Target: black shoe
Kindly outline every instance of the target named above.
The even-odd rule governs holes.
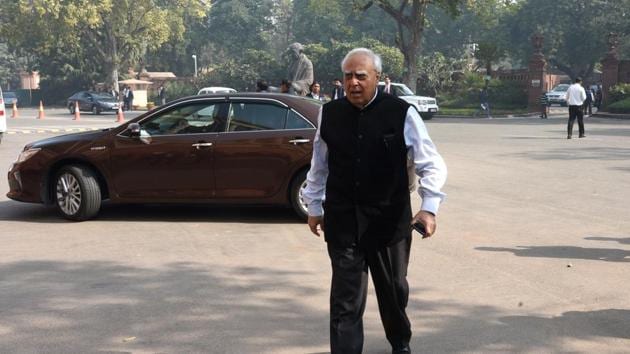
[[[579,138],[583,138],[587,137],[583,134],[584,135],[579,135]]]
[[[568,134],[567,139],[572,139],[572,137],[573,136],[569,135]]]
[[[411,353],[410,346],[408,345],[404,345],[404,346],[396,348],[393,348],[392,353],[393,354],[409,354]]]

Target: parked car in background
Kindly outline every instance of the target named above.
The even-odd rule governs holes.
[[[72,220],[87,220],[98,214],[102,200],[108,199],[115,203],[210,203],[291,205],[302,219],[307,217],[307,210],[302,198],[302,192],[306,185],[306,174],[309,168],[320,103],[297,95],[242,93],[229,95],[192,96],[170,102],[116,127],[99,131],[58,136],[27,144],[8,172],[10,190],[7,196],[13,200],[54,205],[63,216]]]
[[[238,92],[234,89],[226,87],[205,87],[201,89],[200,89],[197,95],[215,94],[220,93],[234,93]]]
[[[1,143],[4,134],[7,130],[6,115],[7,117],[3,96],[2,90],[0,87],[0,141]]]
[[[14,103],[17,105],[18,105],[18,99],[16,93],[11,91],[7,91],[5,92],[4,93],[4,99],[5,107],[12,107]]]
[[[422,96],[418,96],[412,91],[405,84],[392,82],[391,84],[393,88],[395,96],[396,96],[404,100],[413,106],[424,120],[430,120],[439,110],[436,99],[432,97]],[[379,82],[379,89],[381,89],[385,86],[385,82]]]
[[[67,101],[67,108],[71,114],[75,114],[76,102],[79,102],[79,111],[88,111],[94,114],[100,114],[103,112],[115,112],[118,110],[120,103],[115,97],[108,93],[85,91],[81,91],[72,95]]]
[[[546,94],[549,102],[549,104],[560,104],[561,106],[565,106],[567,105],[566,98],[566,94],[568,89],[570,85],[566,84],[561,84],[556,86]]]

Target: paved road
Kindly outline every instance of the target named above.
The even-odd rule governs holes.
[[[410,289],[409,314],[414,326],[413,349],[421,353],[493,352],[545,353],[625,353],[630,346],[630,221],[628,217],[630,194],[630,121],[587,119],[587,139],[566,140],[565,119],[432,120],[427,126],[449,166],[448,200],[441,209],[437,236],[414,242],[409,273]],[[309,234],[288,208],[237,208],[202,206],[105,206],[98,219],[81,223],[67,222],[57,217],[53,209],[6,200],[7,181],[0,180],[0,347],[2,353],[24,352],[245,353],[325,353],[328,349],[327,305],[330,270],[324,242]],[[366,353],[389,353],[372,292],[365,315]],[[52,133],[8,135],[0,146],[0,166],[8,167],[26,142]]]

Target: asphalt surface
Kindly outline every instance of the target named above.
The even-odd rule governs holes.
[[[413,327],[412,350],[419,353],[627,353],[630,346],[630,220],[630,121],[586,118],[586,139],[566,140],[566,119],[434,119],[426,124],[449,168],[448,196],[439,213],[437,234],[431,239],[414,239],[409,270],[410,295],[408,311]],[[0,353],[328,353],[328,294],[331,274],[324,241],[310,234],[289,209],[212,206],[121,206],[105,204],[97,220],[75,224],[59,218],[53,209],[7,200],[8,181],[1,179],[0,184]],[[365,317],[365,353],[389,353],[371,287]],[[0,164],[5,170],[28,141],[57,134],[48,132],[7,134],[0,147]],[[58,127],[74,125],[60,118]],[[108,125],[110,121],[80,124]],[[25,119],[20,126],[32,124]]]

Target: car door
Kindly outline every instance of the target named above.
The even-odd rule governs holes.
[[[212,170],[213,146],[217,134],[215,130],[221,130],[224,124],[228,105],[220,101],[196,100],[182,103],[140,121],[141,138],[131,138],[124,132],[116,136],[111,159],[111,169],[116,190],[121,198],[127,198],[153,200],[177,200],[210,199],[214,193],[214,175]]]
[[[230,199],[239,198],[255,200],[269,198],[280,192],[299,162],[310,156],[312,149],[312,139],[315,129],[312,124],[282,103],[272,100],[241,99],[231,101],[228,117],[227,131],[219,134],[214,147],[214,166],[216,185],[216,197]]]
[[[81,111],[90,111],[92,106],[91,100],[92,96],[89,93],[85,92],[81,92],[79,95],[79,106]]]

